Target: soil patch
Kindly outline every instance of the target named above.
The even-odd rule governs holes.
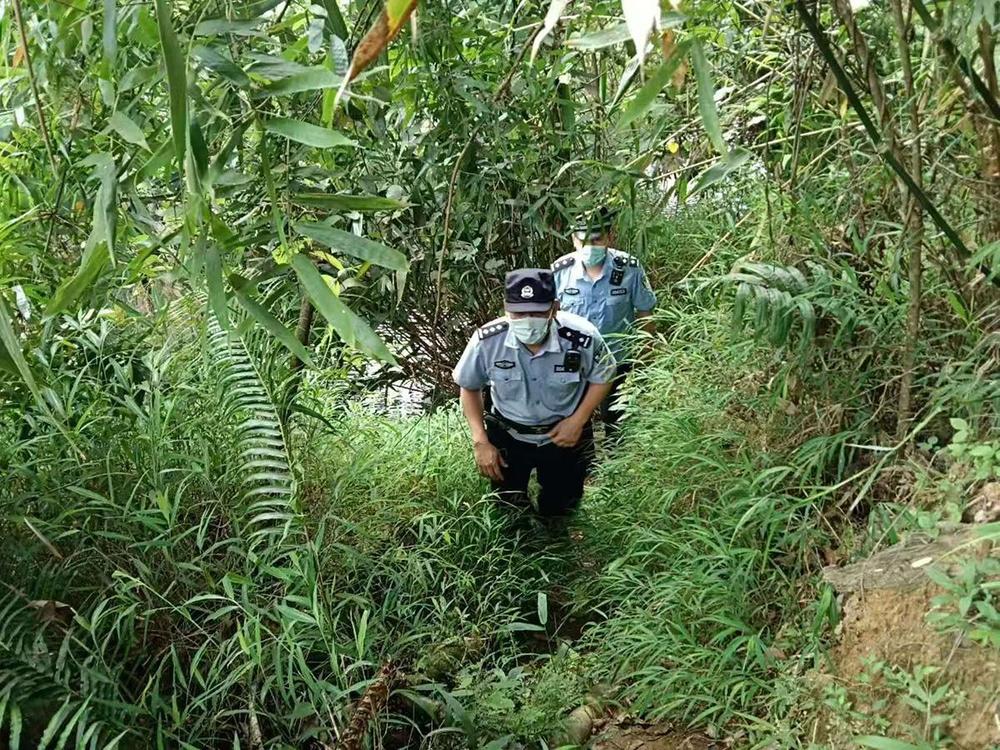
[[[674,731],[669,725],[644,725],[642,726],[614,726],[605,728],[593,741],[589,747],[593,750],[715,750],[724,746],[702,735]]]
[[[840,641],[831,652],[834,668],[829,676],[833,683],[847,689],[854,712],[890,722],[879,734],[909,741],[930,740],[936,722],[959,750],[989,750],[1000,744],[1000,652],[970,641],[955,633],[942,634],[925,621],[933,598],[942,591],[929,583],[911,590],[881,589],[853,595],[845,602]],[[886,678],[888,673],[916,675],[922,667],[936,667],[936,671],[901,687],[899,679]],[[918,710],[922,704],[921,689],[928,695],[947,687],[932,712]],[[843,721],[828,721],[829,739],[834,747],[856,745],[835,741],[844,731]]]

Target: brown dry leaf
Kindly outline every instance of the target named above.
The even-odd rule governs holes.
[[[18,67],[25,58],[25,49],[23,45],[19,45],[16,49],[12,60],[11,67]]]
[[[669,60],[671,54],[675,45],[675,37],[674,32],[670,29],[665,29],[661,35],[661,49],[662,55],[665,61]]]
[[[371,64],[398,33],[410,16],[417,5],[418,0],[405,0],[405,3],[398,0],[394,2],[387,3],[386,7],[361,41],[355,51],[347,79],[349,81],[353,80]]]
[[[688,67],[687,61],[683,60],[678,66],[671,79],[672,85],[676,88],[681,88],[684,84]]]

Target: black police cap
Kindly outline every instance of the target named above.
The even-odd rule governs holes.
[[[506,310],[512,312],[543,312],[549,310],[556,297],[556,289],[553,275],[549,269],[529,268],[514,270],[508,273],[505,280],[505,290],[504,305]]]

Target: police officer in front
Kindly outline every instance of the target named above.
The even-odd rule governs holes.
[[[503,499],[514,505],[526,505],[528,484],[532,470],[536,470],[540,491],[537,508],[542,516],[561,516],[575,508],[583,494],[584,481],[593,461],[593,434],[590,418],[610,390],[616,369],[613,358],[597,329],[581,317],[559,310],[553,276],[548,269],[518,269],[507,274],[505,285],[505,315],[476,330],[452,374],[460,388],[462,408],[471,430],[477,467]],[[485,416],[482,389],[491,385],[492,411]]]
[[[650,316],[657,301],[639,261],[629,254],[611,247],[611,234],[615,213],[606,208],[602,208],[593,214],[578,219],[573,231],[574,252],[561,257],[552,265],[561,309],[580,315],[592,323],[607,339],[608,345],[618,364],[618,373],[610,394],[601,407],[601,417],[610,436],[616,434],[620,412],[614,408],[614,396],[631,367],[631,353],[623,336],[637,323],[650,334],[656,330]]]

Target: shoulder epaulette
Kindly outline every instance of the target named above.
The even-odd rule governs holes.
[[[509,327],[509,322],[503,318],[498,318],[483,326],[478,329],[478,333],[480,340],[484,340],[490,337],[506,332]]]
[[[573,265],[576,259],[574,254],[567,254],[558,259],[552,264],[551,269],[554,272],[567,268]]]
[[[639,263],[638,259],[631,255],[623,252],[620,252],[613,256],[613,265],[618,268],[624,268],[626,265],[632,267],[638,267]]]
[[[576,329],[566,326],[562,326],[558,328],[558,335],[572,343],[574,347],[589,348],[592,342],[592,336]]]

